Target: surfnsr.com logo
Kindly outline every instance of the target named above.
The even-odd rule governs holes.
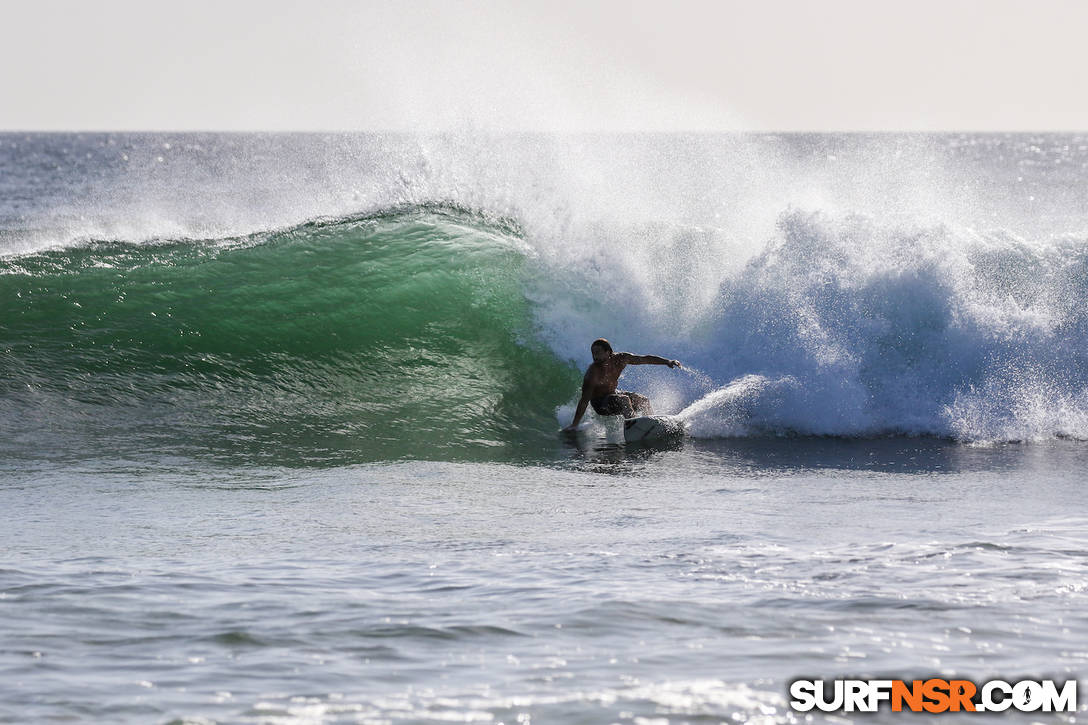
[[[1067,680],[1059,686],[1054,680],[1023,680],[1013,683],[992,679],[979,685],[969,680],[949,680],[932,678],[925,680],[879,680],[843,679],[826,682],[822,680],[796,680],[790,684],[791,708],[802,713],[815,709],[827,712],[875,712],[885,706],[896,712],[902,711],[936,713],[951,712],[1002,712],[1011,708],[1023,712],[1075,712],[1077,708],[1077,680]]]

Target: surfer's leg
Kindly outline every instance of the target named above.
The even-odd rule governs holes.
[[[630,399],[623,393],[613,393],[591,401],[591,405],[597,414],[602,416],[621,415],[625,418],[629,418],[634,417],[634,408]]]
[[[635,408],[632,401],[624,391],[619,391],[607,397],[610,403],[610,409],[616,414],[621,414],[625,419],[635,417]]]
[[[633,412],[642,415],[653,415],[653,410],[648,398],[639,394],[631,392],[624,392],[632,403]]]

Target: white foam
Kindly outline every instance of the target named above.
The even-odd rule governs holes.
[[[723,275],[712,297],[699,288],[698,303],[669,313],[650,277],[618,277],[613,287],[598,286],[599,307],[578,310],[539,299],[543,324],[550,325],[557,352],[564,355],[600,335],[615,334],[618,347],[680,358],[705,372],[702,380],[672,378],[658,370],[632,369],[624,383],[656,390],[655,398],[673,402],[657,411],[684,416],[693,435],[715,437],[774,432],[833,435],[928,434],[971,440],[1036,440],[1059,436],[1088,439],[1088,240],[1073,238],[1028,242],[1006,232],[986,233],[951,225],[891,224],[866,216],[787,210],[781,214],[776,232],[746,266]],[[666,247],[654,264],[658,270],[676,264]],[[617,268],[623,270],[625,250],[616,248]],[[698,288],[712,276],[685,279]],[[625,304],[623,300],[649,300],[644,304]]]

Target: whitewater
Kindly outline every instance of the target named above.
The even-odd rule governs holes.
[[[1072,134],[454,134],[0,134],[0,498],[7,523],[0,537],[0,721],[241,722],[797,722],[785,698],[791,679],[816,676],[1076,676],[1084,669],[1084,587],[1088,537],[1082,491],[1088,424],[1088,136]],[[680,359],[686,370],[631,366],[620,383],[685,422],[685,441],[662,447],[624,446],[613,422],[591,415],[591,433],[574,441],[556,434],[572,418],[592,339],[605,336],[619,349]]]

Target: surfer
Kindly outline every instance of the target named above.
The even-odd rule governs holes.
[[[633,418],[635,414],[646,415],[654,414],[647,397],[628,391],[616,391],[618,380],[625,366],[648,364],[666,365],[672,368],[682,368],[680,362],[652,355],[637,355],[626,352],[614,353],[608,340],[600,338],[591,343],[591,353],[594,361],[586,371],[583,382],[581,396],[572,423],[563,430],[571,431],[579,424],[589,404],[600,416],[621,415],[625,418]]]

